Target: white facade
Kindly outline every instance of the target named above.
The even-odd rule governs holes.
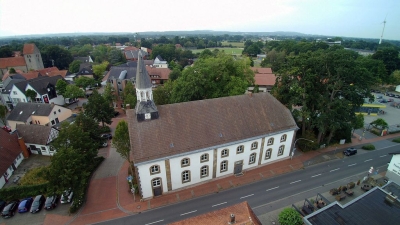
[[[44,155],[53,156],[56,151],[55,149],[49,146],[49,142],[50,143],[55,139],[58,137],[59,131],[53,128],[50,131],[50,132],[46,145],[42,145],[35,143],[33,143],[25,142],[26,147],[30,150],[31,153],[35,154]]]
[[[24,158],[22,153],[20,153],[14,161],[12,166],[11,164],[5,173],[1,175],[0,180],[0,188],[2,188],[5,184],[5,183],[9,182],[9,179],[13,173],[15,169],[13,168],[13,164],[15,168],[19,168],[18,167]]]
[[[23,102],[28,102],[24,93],[18,89],[14,84],[13,87],[11,89],[10,93],[10,97],[12,101],[13,106],[15,106],[18,104],[16,103]]]
[[[389,180],[393,181],[397,183],[400,183],[400,154],[396,154],[392,156],[392,158],[391,162],[390,162],[387,170],[386,175],[389,179]]]
[[[154,196],[154,185],[161,185],[162,193],[186,187],[192,185],[211,180],[211,179],[235,174],[239,174],[246,170],[288,158],[290,154],[292,144],[295,130],[285,132],[263,137],[259,137],[228,144],[224,146],[216,146],[213,148],[203,149],[148,162],[138,163],[135,164],[137,170],[142,196],[144,198],[149,198]],[[152,181],[158,178],[160,182],[157,184]]]
[[[168,68],[168,64],[167,61],[161,61],[156,57],[153,64],[153,67],[160,68]]]

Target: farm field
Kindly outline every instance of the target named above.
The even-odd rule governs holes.
[[[241,55],[243,51],[243,48],[206,48],[209,49],[211,51],[213,51],[215,49],[219,49],[219,51],[225,51],[225,53],[235,55]],[[194,54],[202,52],[205,49],[195,49],[197,50],[192,50],[192,51]]]
[[[232,47],[243,48],[244,48],[244,42],[233,42],[223,41],[220,43],[224,46],[232,45]]]

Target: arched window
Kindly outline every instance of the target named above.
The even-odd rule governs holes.
[[[250,154],[249,160],[249,164],[254,164],[256,160],[256,153],[251,153],[253,154]]]
[[[266,150],[265,155],[265,159],[270,159],[271,158],[272,150],[271,148],[270,148]]]
[[[285,146],[283,145],[282,144],[279,148],[278,152],[278,156],[279,156],[283,155]]]
[[[205,166],[201,167],[201,172],[200,170],[201,174],[201,178],[206,177],[209,175],[208,170],[209,172],[208,167],[209,166]]]
[[[206,153],[206,154],[201,155],[201,159],[200,160],[201,162],[205,162],[209,161],[209,154]]]
[[[221,152],[221,157],[225,157],[229,156],[229,149],[223,149]]]
[[[251,146],[251,150],[257,149],[258,146],[258,142],[253,142]]]
[[[286,141],[287,137],[287,135],[285,134],[281,136],[280,141],[282,142]]]
[[[182,183],[190,182],[190,178],[191,180],[190,175],[190,171],[188,170],[186,170],[182,172]]]
[[[274,138],[269,138],[271,139],[268,139],[267,145],[273,145],[274,141]]]
[[[185,158],[181,160],[181,167],[185,167],[190,165],[190,159],[189,158]]]
[[[244,147],[245,146],[241,145],[237,147],[237,154],[243,153],[244,151]]]
[[[225,160],[221,162],[220,167],[220,172],[224,172],[228,170],[228,162],[229,161]]]
[[[150,174],[155,174],[160,173],[160,169],[159,165],[154,165],[150,167]]]

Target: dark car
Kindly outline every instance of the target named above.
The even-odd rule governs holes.
[[[120,113],[118,111],[114,111],[113,115],[115,116],[113,117],[117,117]]]
[[[28,212],[32,204],[33,200],[32,196],[27,198],[23,199],[20,203],[18,207],[18,212],[21,213]]]
[[[386,99],[383,99],[379,100],[379,103],[387,103],[387,100]]]
[[[112,134],[103,134],[102,133],[101,138],[108,139],[112,139]]]
[[[42,208],[45,202],[45,197],[42,195],[37,195],[34,200],[30,209],[30,212],[33,213],[39,212]]]
[[[48,196],[46,199],[44,208],[47,210],[51,210],[55,208],[57,204],[57,203],[58,196],[56,195],[51,195],[53,196]]]
[[[381,96],[377,96],[376,99],[380,99],[384,98],[380,95]]]
[[[6,202],[2,200],[0,200],[0,210],[1,212],[6,205]]]
[[[16,209],[18,208],[19,200],[14,200],[10,202],[4,207],[4,208],[1,214],[2,217],[5,218],[9,218],[13,216],[14,216]]]
[[[357,149],[353,148],[349,148],[344,151],[343,152],[344,155],[348,156],[357,154]]]
[[[400,95],[396,95],[393,97],[397,98],[400,98]]]

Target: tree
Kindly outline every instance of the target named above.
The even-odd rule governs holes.
[[[67,85],[68,85],[66,81],[63,79],[59,79],[58,81],[57,79],[56,88],[57,94],[62,95],[65,97],[64,95],[65,95]]]
[[[354,135],[354,131],[357,129],[363,128],[364,126],[364,116],[362,114],[358,114],[352,122],[353,133]]]
[[[37,94],[36,91],[32,90],[33,89],[29,89],[25,92],[26,98],[27,96],[30,101],[30,102],[34,102],[32,101],[36,98]]]
[[[96,81],[92,78],[87,77],[83,76],[78,77],[80,78],[75,79],[75,85],[79,87],[84,89],[84,91],[87,87],[91,87],[95,85],[96,83]]]
[[[16,74],[16,70],[14,68],[10,68],[9,70],[9,74]]]
[[[0,47],[0,58],[3,58],[12,57],[13,54],[11,49],[10,46],[4,46]]]
[[[108,102],[99,94],[97,90],[93,90],[93,94],[88,98],[88,101],[86,105],[84,105],[85,114],[93,118],[98,122],[101,122],[103,127],[105,126],[105,122],[107,124],[111,124],[114,111],[114,108],[110,106],[109,102]]]
[[[80,98],[85,96],[85,92],[81,89],[75,85],[71,84],[69,85],[67,85],[66,88],[64,95],[64,98],[68,98],[73,99]]]
[[[285,208],[279,213],[279,217],[278,219],[280,224],[283,225],[302,225],[303,223],[301,215],[294,209],[292,208]]]
[[[173,85],[171,81],[167,81],[163,86],[158,86],[153,92],[153,99],[155,104],[158,105],[162,105],[169,104],[170,102]]]
[[[122,98],[124,102],[124,105],[129,104],[130,106],[130,108],[135,108],[137,101],[136,90],[131,82],[127,82],[124,89],[122,94]]]
[[[400,70],[397,70],[393,72],[391,76],[391,83],[395,85],[400,85]]]
[[[113,94],[114,90],[110,83],[107,83],[104,89],[104,91],[102,95],[105,101],[109,103],[110,106],[113,106],[113,102],[116,98],[117,97]]]
[[[114,65],[118,65],[126,62],[126,59],[123,54],[119,49],[113,48],[114,49],[109,50],[107,59],[110,63],[110,64]]]
[[[79,69],[82,62],[79,60],[74,60],[73,62],[69,64],[69,69],[68,69],[71,73],[75,73],[79,72]]]
[[[6,118],[8,110],[6,106],[0,104],[0,122],[4,125],[6,125]]]
[[[79,113],[75,120],[75,124],[83,130],[81,131],[88,133],[91,140],[95,140],[94,141],[99,143],[100,145],[102,141],[103,141],[100,135],[101,135],[101,131],[99,126],[97,122],[91,117],[81,112],[82,113]]]
[[[169,76],[169,78],[172,82],[173,81],[177,79],[181,76],[181,71],[179,69],[175,68],[171,71],[171,72]]]
[[[54,63],[55,68],[56,67],[61,70],[68,69],[69,65],[73,60],[71,53],[67,50],[58,46],[54,45],[49,45],[51,46],[46,46],[43,50],[41,56],[42,54],[43,63],[45,68],[53,66],[53,61]]]
[[[107,61],[103,61],[102,63],[97,65],[93,65],[93,70],[94,74],[100,78],[102,78],[102,76],[107,69],[107,68],[109,64],[109,62]]]
[[[382,129],[384,129],[388,127],[388,123],[383,119],[381,118],[379,118],[375,120],[370,123],[372,125],[375,127]]]
[[[121,120],[117,125],[114,136],[112,142],[113,146],[115,147],[117,152],[121,155],[121,157],[128,161],[130,167],[131,173],[132,175],[133,173],[132,162],[130,158],[130,149],[131,151],[130,140],[129,135],[128,124],[125,120]]]
[[[399,51],[393,48],[385,48],[381,49],[378,49],[372,56],[373,59],[377,59],[382,61],[384,63],[386,70],[386,75],[389,76],[393,73],[392,72],[396,70],[396,69],[400,69],[400,64]]]

